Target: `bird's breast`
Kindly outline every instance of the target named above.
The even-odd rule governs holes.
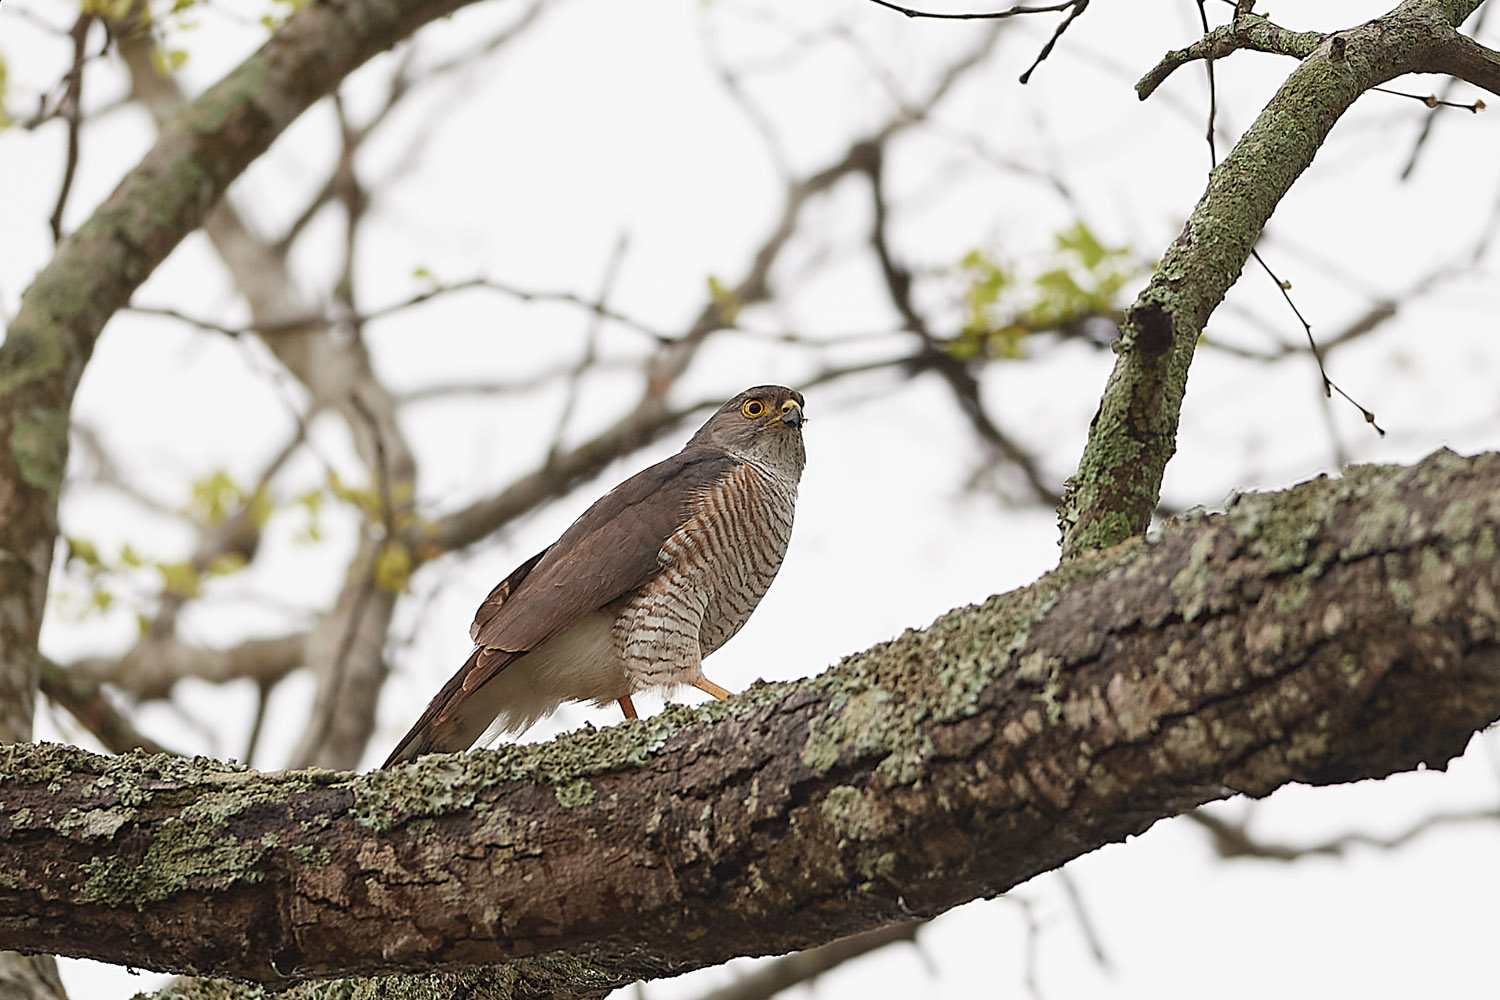
[[[663,556],[670,559],[695,604],[702,605],[698,639],[703,657],[716,650],[743,626],[772,583],[783,560],[792,531],[796,484],[770,476],[752,465],[740,465],[700,494],[693,513],[663,547]]]

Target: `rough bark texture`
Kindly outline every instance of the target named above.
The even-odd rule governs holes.
[[[1335,124],[1362,93],[1405,73],[1452,72],[1493,91],[1500,82],[1489,53],[1454,30],[1478,5],[1477,0],[1408,0],[1386,15],[1349,30],[1331,34],[1292,73],[1226,158],[1211,173],[1208,185],[1176,241],[1168,248],[1151,280],[1127,313],[1116,348],[1119,355],[1091,427],[1089,441],[1059,510],[1065,556],[1113,544],[1144,532],[1157,507],[1165,467],[1174,452],[1178,420],[1195,345],[1212,312],[1238,277],[1271,214],[1294,182],[1308,167]]]
[[[306,977],[511,963],[484,976],[571,975],[582,991],[808,945],[995,894],[1096,847],[1142,831],[1161,818],[1237,792],[1260,796],[1287,782],[1344,782],[1447,761],[1500,713],[1500,455],[1464,459],[1443,451],[1410,469],[1365,466],[1279,494],[1244,495],[1224,513],[1172,523],[1155,536],[1075,559],[1030,587],[966,607],[799,684],[760,685],[731,701],[568,736],[542,746],[441,757],[364,776],[311,770],[266,775],[215,762],[134,755],[109,759],[62,747],[13,746],[0,750],[0,945],[280,984]]]

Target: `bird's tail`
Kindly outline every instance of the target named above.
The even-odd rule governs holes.
[[[433,698],[417,721],[396,746],[382,766],[387,767],[400,762],[413,761],[423,754],[464,751],[470,748],[492,722],[496,712],[486,710],[484,697],[473,697],[479,689],[492,680],[520,654],[482,646],[477,647],[465,663]]]

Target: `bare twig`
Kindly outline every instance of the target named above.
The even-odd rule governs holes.
[[[1060,3],[1044,6],[1019,5],[1001,11],[956,13],[950,12],[929,12],[906,7],[884,0],[869,0],[877,5],[900,13],[910,18],[949,19],[958,20],[1001,19],[1028,14],[1062,12],[1079,6],[1079,0],[1066,0]],[[1089,0],[1082,0],[1084,7]]]
[[[416,293],[396,302],[340,318],[324,312],[309,312],[272,320],[258,320],[242,325],[230,325],[184,313],[171,307],[129,305],[127,308],[134,312],[173,319],[203,330],[235,337],[251,334],[270,336],[294,332],[309,328],[334,326],[343,321],[360,327],[449,294],[474,290],[492,291],[523,302],[558,303],[575,306],[593,312],[602,318],[661,342],[670,341],[669,335],[576,293],[563,291],[539,291],[521,288],[494,279],[471,278],[444,284]]]
[[[1094,959],[1102,969],[1110,970],[1112,965],[1099,934],[1084,902],[1075,880],[1066,867],[1056,871],[1057,877],[1072,908],[1082,934]]]
[[[1056,26],[1052,35],[1043,46],[1029,67],[1019,77],[1019,83],[1026,84],[1040,64],[1047,59],[1062,36],[1077,18],[1081,16],[1087,7],[1089,0],[1076,0],[1065,18]]]
[[[1335,392],[1360,411],[1365,420],[1383,438],[1387,432],[1376,422],[1375,414],[1357,401],[1337,384],[1331,380],[1326,371],[1323,355],[1314,339],[1311,326],[1302,314],[1289,294],[1290,285],[1275,275],[1258,251],[1252,250],[1251,255],[1274,282],[1288,305],[1302,326],[1321,378],[1325,396],[1330,396]]]
[[[1205,72],[1208,88],[1209,104],[1207,129],[1205,137],[1209,148],[1211,168],[1218,165],[1216,138],[1217,106],[1217,92],[1214,68],[1214,58],[1210,56],[1204,59]],[[1206,36],[1210,30],[1205,0],[1196,0],[1203,32]]]
[[[88,33],[96,19],[93,14],[84,12],[75,22],[70,34],[73,44],[73,60],[65,79],[65,90],[56,112],[67,122],[67,146],[63,175],[54,209],[48,220],[55,244],[63,239],[62,220],[76,172],[80,146],[80,128],[82,117],[82,86]]]
[[[1494,823],[1500,820],[1500,809],[1440,812],[1427,815],[1395,836],[1379,837],[1361,832],[1353,832],[1304,847],[1284,843],[1258,840],[1251,835],[1244,824],[1230,822],[1202,808],[1183,814],[1185,818],[1205,828],[1212,836],[1215,850],[1223,859],[1241,859],[1250,858],[1278,861],[1292,861],[1311,856],[1340,856],[1356,845],[1388,850],[1400,847],[1438,827],[1474,823]]]
[[[762,964],[753,971],[728,985],[704,994],[699,1000],[765,1000],[795,986],[812,982],[825,973],[852,960],[891,944],[916,941],[917,931],[926,924],[925,919],[894,924],[834,941],[816,948],[790,954]]]
[[[585,342],[583,351],[568,373],[568,386],[562,410],[557,419],[545,462],[550,464],[561,454],[563,437],[575,411],[585,374],[597,363],[597,348],[601,325],[599,312],[595,309],[585,332]],[[628,235],[621,233],[606,265],[596,301],[599,308],[603,308],[613,290],[628,244]]]

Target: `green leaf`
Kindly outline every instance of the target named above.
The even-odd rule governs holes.
[[[1059,250],[1076,254],[1086,269],[1093,270],[1108,256],[1119,251],[1107,251],[1081,219],[1071,227],[1056,235],[1056,243]]]
[[[188,53],[181,49],[163,49],[159,47],[152,47],[150,54],[151,61],[155,71],[161,76],[168,76],[180,69],[188,61]]]
[[[408,588],[413,566],[411,554],[404,542],[392,541],[383,545],[377,556],[373,570],[373,578],[376,585],[383,590],[394,593],[404,592]]]
[[[198,596],[201,590],[201,578],[195,567],[190,562],[163,562],[157,564],[157,569],[161,577],[164,591],[169,594],[190,598]]]
[[[68,561],[77,559],[92,569],[102,568],[102,562],[96,546],[91,542],[85,539],[73,536],[67,536],[65,540],[68,550]]]
[[[226,471],[219,469],[192,484],[190,500],[184,513],[202,523],[211,525],[222,523],[231,513],[239,510],[245,504],[245,493]]]
[[[8,93],[8,64],[3,55],[0,53],[0,129],[8,128],[14,122],[5,109],[5,100]]]
[[[727,327],[734,325],[739,311],[743,304],[733,290],[724,285],[722,281],[715,275],[709,275],[706,280],[710,299],[719,309],[723,324]]]
[[[206,568],[206,573],[211,576],[227,576],[241,571],[246,567],[247,562],[244,556],[238,552],[222,553],[210,561]]]
[[[247,504],[252,522],[257,527],[263,527],[275,511],[275,502],[264,488],[258,486],[249,497]]]

